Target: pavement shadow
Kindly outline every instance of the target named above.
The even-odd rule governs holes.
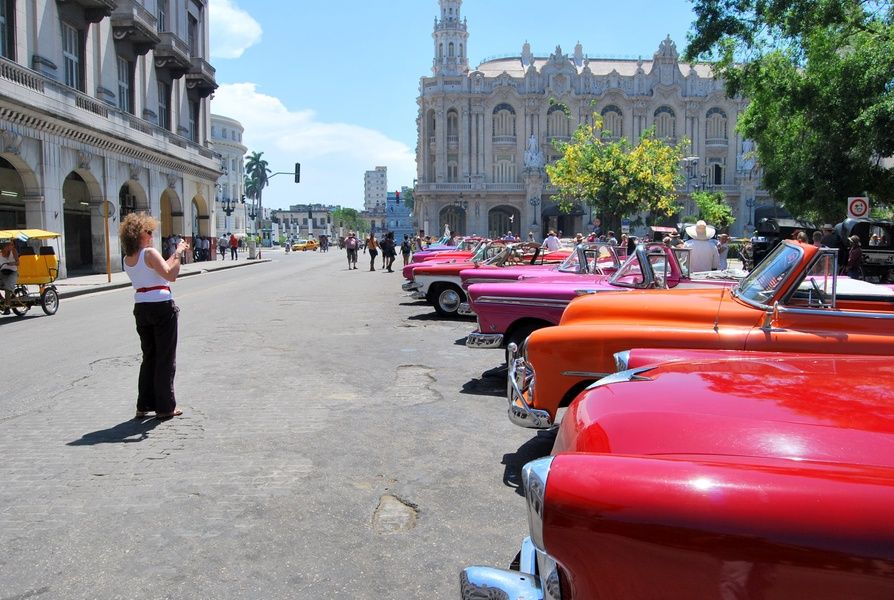
[[[408,306],[413,307],[424,306],[428,304],[428,302],[424,300],[420,300],[416,301],[404,302],[399,303],[399,306]]]
[[[507,372],[504,364],[502,367],[496,367],[483,372],[479,378],[475,378],[465,383],[460,391],[461,394],[483,395],[490,396],[505,397],[507,384],[506,379]]]
[[[110,443],[130,443],[143,441],[148,438],[148,433],[160,424],[160,420],[153,418],[144,419],[130,419],[112,427],[84,434],[81,438],[65,444],[71,446],[80,446]]]
[[[502,462],[504,466],[503,482],[507,487],[514,488],[517,494],[524,496],[524,490],[522,484],[522,469],[524,465],[533,460],[544,457],[549,455],[554,445],[559,428],[550,429],[537,431],[536,436],[527,441],[513,453],[504,454]]]

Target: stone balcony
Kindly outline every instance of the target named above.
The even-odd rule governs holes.
[[[79,6],[83,9],[85,20],[91,23],[97,23],[110,16],[117,7],[118,3],[114,0],[56,0],[61,4],[67,4]]]
[[[191,57],[191,69],[186,73],[186,86],[188,90],[195,90],[201,98],[207,97],[217,89],[218,85],[215,80],[215,69],[206,61],[202,58],[198,57]]]
[[[132,43],[136,55],[144,55],[161,41],[157,31],[157,20],[155,16],[135,0],[119,0],[116,8],[112,11],[111,18],[114,40]]]
[[[172,32],[159,32],[160,41],[154,49],[154,60],[156,68],[166,70],[170,73],[173,79],[179,78],[186,74],[192,67],[189,46],[187,42],[183,40],[176,34]]]
[[[108,104],[7,59],[0,57],[0,101],[11,110],[17,105],[27,107],[29,111],[38,111],[65,122],[75,123],[86,131],[93,131],[100,135],[106,135],[154,149],[160,149],[183,160],[201,164],[208,169],[218,169],[219,165],[211,150],[150,122],[118,109]]]

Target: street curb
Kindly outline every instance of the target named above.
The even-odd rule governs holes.
[[[105,291],[131,287],[131,282],[119,282],[97,284],[77,289],[63,290],[57,287],[58,294],[60,299],[80,296]],[[251,260],[247,259],[241,262],[231,261],[235,263],[210,269],[203,269],[181,273],[177,279],[197,275],[210,273],[218,271],[264,263],[271,262],[271,259],[257,259]]]

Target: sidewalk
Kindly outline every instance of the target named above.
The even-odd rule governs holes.
[[[110,282],[108,274],[95,274],[59,279],[55,282],[60,298],[72,297],[102,291],[127,287],[131,285],[125,272],[112,272]],[[262,263],[271,262],[271,258],[266,258],[250,260],[246,251],[238,260],[218,260],[190,263],[181,265],[179,278],[225,269],[248,266]],[[267,254],[271,249],[263,248],[262,256]]]

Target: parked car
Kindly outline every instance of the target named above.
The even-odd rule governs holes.
[[[735,285],[740,280],[730,272],[702,273],[691,276],[688,269],[690,250],[685,248],[670,248],[661,243],[639,244],[635,251],[617,271],[599,275],[585,274],[533,278],[519,282],[476,283],[468,288],[469,303],[460,308],[460,314],[476,315],[478,328],[467,337],[466,345],[471,348],[504,348],[513,343],[520,346],[530,333],[544,327],[558,324],[567,305],[575,298],[581,295],[651,289],[698,288]]]
[[[464,290],[468,290],[469,286],[477,283],[494,282],[517,282],[548,278],[552,280],[575,279],[574,275],[611,275],[621,266],[621,259],[618,253],[618,248],[606,242],[596,242],[571,245],[572,251],[563,262],[548,269],[530,269],[525,266],[504,268],[498,270],[490,269],[480,270],[477,264],[460,272],[461,286]]]
[[[894,597],[894,525],[889,514],[894,501],[894,365],[887,356],[797,355],[774,353],[733,353],[728,356],[680,352],[677,360],[633,369],[602,379],[574,401],[562,422],[551,456],[528,463],[522,471],[530,536],[524,540],[516,571],[471,566],[461,573],[461,598],[710,599],[740,598],[885,599]]]
[[[837,277],[837,251],[785,240],[737,286],[708,289],[677,289],[600,294],[578,297],[568,305],[558,326],[540,329],[531,334],[522,348],[511,348],[512,358],[509,363],[509,418],[524,427],[551,427],[559,407],[568,404],[581,390],[614,369],[613,354],[630,346],[679,347],[790,352],[881,354],[894,352],[894,289],[866,282]]]
[[[479,238],[463,240],[460,245],[453,249],[434,252],[423,251],[414,253],[410,263],[403,266],[402,273],[405,279],[412,280],[415,269],[421,266],[449,262],[463,262],[470,263],[477,260],[482,261],[497,251],[486,249],[496,247],[503,248],[505,242]]]
[[[434,259],[440,260],[448,255],[452,258],[465,257],[469,257],[473,255],[479,247],[481,243],[489,240],[478,237],[468,237],[463,239],[456,246],[431,246],[427,249],[414,252],[411,261],[412,263],[423,262]]]
[[[436,312],[441,316],[456,316],[460,304],[466,301],[466,295],[461,286],[460,272],[478,262],[458,261],[419,266],[413,270],[412,280],[403,285],[403,290],[412,292],[415,299],[425,299],[434,306]],[[551,252],[542,250],[539,244],[523,242],[500,246],[493,242],[485,251],[492,256],[477,266],[481,269],[494,269],[526,265],[530,268],[547,268],[563,262],[572,252],[573,248],[564,248]]]
[[[297,239],[292,245],[292,251],[304,251],[311,250],[315,251],[318,249],[319,245],[317,241],[313,239]]]

